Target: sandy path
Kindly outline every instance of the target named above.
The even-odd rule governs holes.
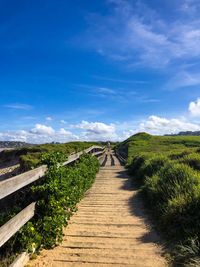
[[[13,163],[13,165],[7,166],[0,166],[0,181],[3,181],[4,180],[12,177],[19,174],[20,172],[20,164],[17,164]]]
[[[48,251],[44,250],[38,258],[29,262],[28,265],[36,267],[47,266],[51,267],[66,266],[105,267],[113,266],[152,267],[159,267],[168,266],[163,258],[158,236],[153,231],[149,230],[148,222],[144,214],[142,204],[139,198],[137,190],[131,186],[130,180],[126,174],[124,169],[119,163],[115,156],[109,154],[102,162],[103,166],[98,174],[95,182],[93,186],[87,193],[85,197],[79,204],[77,213],[72,217],[68,226],[65,230],[65,236],[62,244],[54,249]]]

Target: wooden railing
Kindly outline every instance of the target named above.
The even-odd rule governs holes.
[[[115,153],[117,157],[123,166],[124,165],[126,164],[126,159],[123,158],[118,151],[115,151]]]
[[[42,166],[11,178],[0,182],[0,200],[22,188],[34,182],[44,176],[47,170],[47,165],[42,165]],[[0,228],[0,248],[4,244],[23,226],[34,216],[35,212],[35,206],[37,203],[33,202],[2,226]],[[105,148],[98,146],[93,146],[75,154],[69,156],[67,161],[63,163],[64,166],[74,162],[84,153],[90,153],[95,156],[99,157],[105,152]]]

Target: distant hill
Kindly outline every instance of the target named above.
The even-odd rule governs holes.
[[[176,134],[168,134],[165,136],[200,136],[200,131],[182,131]]]
[[[33,145],[24,142],[16,141],[0,141],[0,148],[19,148],[27,146],[31,146]]]

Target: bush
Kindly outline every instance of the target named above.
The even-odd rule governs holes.
[[[200,214],[199,206],[200,202],[200,174],[185,165],[171,162],[166,164],[159,172],[150,178],[145,180],[143,191],[150,204],[158,223],[164,232],[172,239],[184,240],[198,235],[200,236],[200,224],[199,226]]]
[[[193,169],[198,170],[200,171],[200,154],[196,153],[192,153],[188,155],[187,155],[179,160],[180,162],[188,165],[193,168]]]
[[[185,243],[175,246],[174,251],[172,254],[173,259],[175,264],[175,266],[195,267],[199,266],[200,258],[200,244],[197,237],[193,239],[190,239],[185,242]]]
[[[145,160],[143,165],[141,166],[140,171],[140,175],[143,176],[144,179],[150,177],[158,172],[169,160],[166,156],[161,154],[159,155],[153,154],[155,155],[153,155]]]
[[[171,160],[177,160],[181,159],[186,156],[190,154],[192,152],[190,151],[180,151],[182,152],[169,153],[169,155],[168,155]]]
[[[144,154],[141,154],[134,156],[130,165],[128,165],[129,174],[132,174],[134,177],[139,178],[138,175],[140,169],[143,165],[146,159],[147,157],[148,159],[148,156]]]
[[[135,179],[136,179],[142,184],[147,177],[151,177],[154,174],[162,167],[167,163],[165,162],[169,162],[169,160],[166,156],[162,154],[146,153],[147,154],[142,154],[134,157],[131,164],[129,166],[129,173],[133,175]]]

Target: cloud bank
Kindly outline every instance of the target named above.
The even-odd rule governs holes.
[[[186,115],[179,118],[167,118],[156,115],[152,115],[138,122],[118,122],[114,123],[96,122],[92,122],[84,120],[77,124],[69,125],[65,120],[61,120],[57,123],[62,124],[62,128],[57,129],[51,126],[38,123],[30,130],[8,131],[0,132],[0,140],[5,141],[21,141],[31,143],[65,142],[77,140],[84,141],[121,141],[138,132],[145,132],[156,135],[173,134],[182,131],[200,131],[200,123],[195,122],[193,119],[200,118],[200,97],[194,101],[190,102],[188,106],[188,112]]]

